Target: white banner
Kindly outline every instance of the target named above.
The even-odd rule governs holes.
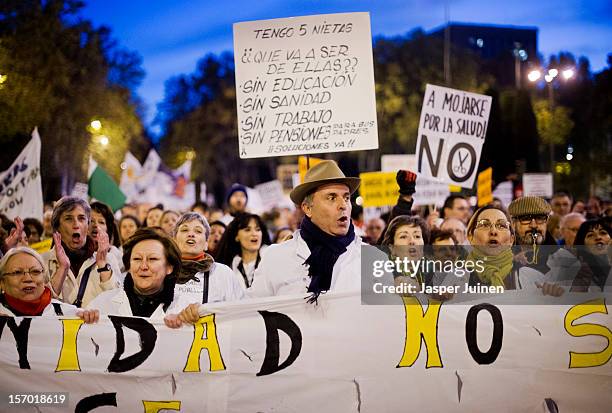
[[[240,158],[250,158],[378,149],[378,143],[371,32],[369,13],[346,13],[297,17],[239,23],[233,24],[239,142]]]
[[[421,112],[416,149],[418,172],[446,183],[468,188],[473,187],[486,134],[492,99],[488,96],[427,84]]]
[[[441,304],[434,302],[422,306],[411,297],[404,302],[397,296],[397,305],[363,305],[358,294],[327,294],[319,298],[319,305],[308,305],[301,295],[203,306],[199,324],[171,331],[159,322],[132,317],[104,316],[97,325],[85,325],[79,320],[44,318],[28,319],[0,317],[0,366],[4,377],[0,383],[0,395],[30,392],[69,392],[68,406],[46,406],[45,412],[91,411],[100,406],[115,406],[119,412],[153,412],[160,408],[189,412],[300,411],[333,412],[458,411],[546,411],[543,405],[556,405],[559,411],[608,412],[612,401],[611,338],[610,294],[575,306],[499,304],[522,301],[520,295],[490,298],[487,303]],[[4,398],[0,410],[8,412]]]
[[[12,219],[18,216],[22,218],[36,218],[42,222],[43,208],[42,183],[40,172],[40,162],[41,140],[37,128],[35,128],[30,141],[8,169],[0,173],[0,212]]]
[[[418,177],[416,182],[415,193],[413,196],[413,206],[430,205],[435,205],[438,207],[442,207],[446,198],[450,195],[449,185],[417,172],[417,164],[416,155],[412,154],[405,154],[403,155],[381,155],[381,171],[396,172],[401,169],[408,170],[417,173]]]

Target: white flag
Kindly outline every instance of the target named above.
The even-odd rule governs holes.
[[[40,173],[40,163],[41,141],[36,127],[32,133],[32,138],[10,167],[5,171],[0,173],[0,212],[12,219],[18,216],[22,218],[35,218],[42,221],[43,209],[42,183]]]

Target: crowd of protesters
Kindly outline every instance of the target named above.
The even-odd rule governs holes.
[[[462,283],[500,287],[510,290],[530,290],[545,295],[560,296],[567,292],[606,291],[611,284],[612,204],[596,197],[581,201],[564,192],[557,192],[549,201],[535,196],[517,198],[505,208],[498,199],[486,206],[474,209],[463,195],[450,195],[439,212],[434,208],[413,208],[417,175],[406,170],[397,173],[400,196],[389,213],[363,221],[360,208],[350,202],[360,183],[358,178],[346,177],[334,161],[323,161],[307,171],[304,181],[289,194],[296,208],[275,209],[260,216],[249,212],[247,188],[235,183],[226,194],[227,210],[215,209],[200,201],[188,211],[167,210],[163,205],[132,204],[113,214],[108,205],[65,196],[44,212],[43,223],[31,217],[10,219],[3,216],[0,231],[0,315],[14,316],[74,315],[95,323],[101,314],[163,318],[170,328],[197,321],[199,304],[296,293],[309,294],[309,302],[316,302],[321,292],[358,290],[361,286],[361,250],[365,244],[377,245],[391,257],[417,261],[426,255],[445,260],[470,259],[485,263],[462,280],[437,271],[421,271],[410,275],[394,272],[393,283],[427,285]],[[453,299],[448,296],[435,296],[439,299]]]

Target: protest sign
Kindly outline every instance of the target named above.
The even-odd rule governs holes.
[[[376,207],[391,206],[397,203],[399,192],[399,187],[396,181],[396,172],[368,172],[360,174],[361,184],[359,188],[360,195],[363,199],[363,207]]]
[[[427,84],[419,124],[416,150],[417,156],[417,172],[450,184],[458,185],[464,188],[472,188],[475,180],[483,144],[485,139],[492,98],[488,96]]]
[[[413,197],[413,206],[431,205],[435,205],[439,207],[443,206],[445,200],[450,194],[449,185],[421,174],[416,173],[418,176]],[[416,155],[412,154],[406,154],[404,155],[381,155],[381,161],[382,171],[396,171],[400,169],[406,169],[412,171],[416,171]]]
[[[329,293],[321,296],[316,306],[308,304],[301,295],[206,305],[200,308],[201,319],[194,325],[170,331],[161,320],[103,315],[97,324],[83,324],[82,320],[48,317],[22,318],[0,317],[0,368],[3,373],[0,390],[3,395],[30,392],[69,392],[65,405],[49,404],[40,411],[53,412],[105,410],[123,412],[141,412],[165,410],[225,412],[261,411],[372,412],[412,410],[417,411],[542,411],[547,400],[561,411],[607,412],[612,404],[612,371],[609,359],[611,344],[609,294],[577,305],[524,305],[516,291],[510,303],[494,296],[484,302],[468,302],[458,305],[396,297],[397,305],[362,305],[359,293]],[[4,396],[0,411],[11,411]]]
[[[486,205],[493,201],[492,186],[492,167],[489,167],[478,174],[477,187],[477,195],[478,199],[477,203],[478,207]]]
[[[299,179],[300,177],[299,183],[303,183],[305,175],[308,169],[311,168],[324,160],[324,159],[312,157],[300,156],[298,158],[298,167]]]
[[[87,201],[88,199],[88,184],[86,183],[80,182],[76,182],[71,193],[71,196],[74,196],[83,199]]]
[[[18,216],[22,218],[36,218],[42,222],[43,208],[42,185],[40,171],[40,162],[41,140],[36,127],[32,133],[32,138],[8,169],[0,173],[0,213],[4,214],[11,219],[13,219]]]
[[[239,142],[239,154],[241,158],[250,158],[377,149],[378,143],[371,34],[369,13],[345,13],[287,18],[237,23],[233,24]]]
[[[275,180],[264,183],[255,186],[255,189],[258,193],[261,199],[264,211],[269,211],[274,208],[286,204],[286,196],[283,190],[282,183],[278,180]]]
[[[42,254],[50,250],[51,248],[53,239],[52,238],[48,238],[48,239],[32,244],[28,246],[33,249],[39,253]]]
[[[493,192],[493,196],[501,200],[502,204],[506,209],[513,199],[513,185],[512,181],[506,181],[499,183],[496,187]]]
[[[536,196],[546,198],[552,198],[553,192],[553,177],[552,173],[525,173],[523,176],[523,196]]]
[[[299,168],[297,164],[282,164],[277,166],[276,175],[277,179],[281,182],[284,193],[289,193],[293,188],[293,175],[298,174]]]

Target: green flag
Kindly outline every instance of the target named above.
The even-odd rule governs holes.
[[[90,157],[89,165],[88,182],[89,187],[88,192],[89,196],[107,204],[114,212],[124,206],[126,199],[125,195],[111,177]]]

